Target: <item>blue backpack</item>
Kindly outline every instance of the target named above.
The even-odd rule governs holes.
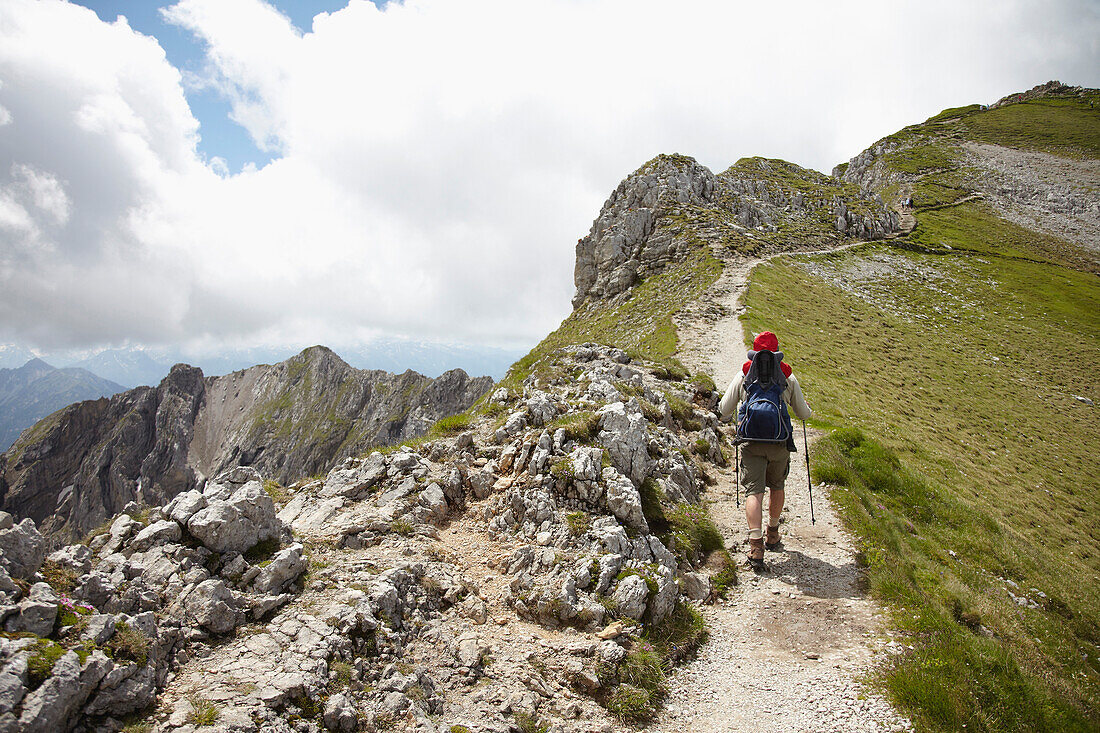
[[[737,436],[741,441],[786,443],[793,437],[793,426],[782,395],[788,384],[780,366],[783,354],[762,350],[757,352],[750,352],[751,365],[744,379],[744,388],[747,396],[738,409],[737,422]]]

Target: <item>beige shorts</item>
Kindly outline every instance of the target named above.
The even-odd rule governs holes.
[[[746,495],[764,494],[765,488],[784,491],[785,480],[790,470],[790,454],[784,443],[768,443],[751,442],[740,445],[740,473],[742,486]]]

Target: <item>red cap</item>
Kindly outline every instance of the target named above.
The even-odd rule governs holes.
[[[765,331],[754,338],[753,349],[757,351],[765,350],[775,352],[779,350],[777,336],[773,333],[769,331]]]

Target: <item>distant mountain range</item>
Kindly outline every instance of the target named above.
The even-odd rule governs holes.
[[[302,345],[243,348],[204,354],[181,350],[130,348],[106,349],[88,356],[85,352],[61,352],[38,355],[17,344],[0,344],[0,368],[16,368],[39,356],[54,363],[82,369],[128,388],[156,385],[166,376],[174,364],[185,363],[199,367],[208,375],[223,375],[259,364],[276,364],[301,351]],[[525,353],[526,349],[507,349],[385,338],[363,344],[339,345],[334,348],[349,365],[361,369],[373,369],[399,373],[409,370],[434,378],[452,369],[460,368],[471,374],[484,374],[500,380],[512,363]]]
[[[439,419],[466,410],[494,384],[490,376],[472,377],[457,368],[432,379],[410,370],[400,374],[353,368],[328,348],[317,346],[274,365],[261,364],[226,375],[206,377],[200,369],[179,364],[155,387],[142,386],[116,394],[111,399],[79,402],[58,410],[23,433],[9,450],[0,455],[0,508],[19,517],[31,516],[47,532],[67,530],[77,537],[121,510],[131,501],[159,505],[234,466],[251,466],[284,483],[327,471],[337,462],[378,445],[388,445],[422,435]],[[52,370],[38,360],[16,371]]]
[[[97,399],[115,394],[126,389],[121,385],[103,378],[85,369],[71,368],[58,369],[37,358],[32,358],[17,369],[0,368],[0,450],[6,450],[19,436],[21,432],[42,418],[63,407],[79,401]]]

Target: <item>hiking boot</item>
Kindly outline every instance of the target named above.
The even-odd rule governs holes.
[[[778,530],[778,526],[774,527],[768,526],[766,532],[764,540],[765,542],[765,548],[770,551],[777,550],[781,543],[781,538]]]
[[[759,538],[755,539],[749,538],[748,560],[751,568],[755,570],[763,569],[764,565],[764,538]]]

